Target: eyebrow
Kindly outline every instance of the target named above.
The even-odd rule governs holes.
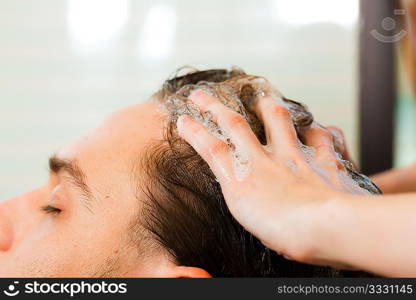
[[[76,160],[68,160],[60,158],[54,155],[49,158],[49,169],[51,173],[58,174],[61,172],[65,172],[69,175],[71,180],[74,185],[78,188],[82,195],[82,202],[87,209],[93,214],[92,207],[92,199],[94,198],[90,188],[86,182],[86,175],[80,167]]]

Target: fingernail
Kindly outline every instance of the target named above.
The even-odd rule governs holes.
[[[188,98],[192,100],[197,100],[201,97],[205,95],[204,91],[200,89],[195,89],[197,90],[193,90],[190,94]]]

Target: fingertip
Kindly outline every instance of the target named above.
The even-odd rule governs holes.
[[[336,140],[341,142],[343,143],[345,137],[343,131],[339,128],[335,126],[327,126],[326,128],[333,136]]]
[[[280,148],[284,152],[286,152],[294,149],[297,145],[298,138],[293,122],[291,114],[288,107],[281,97],[280,98],[269,96],[258,99],[256,111],[258,116],[263,122],[266,134],[267,143]]]
[[[314,126],[307,129],[304,135],[307,145],[316,143],[318,141],[324,141],[327,143],[332,143],[333,139],[333,137],[330,131],[325,128],[319,127]]]
[[[207,95],[203,90],[199,89],[196,89],[192,91],[191,92],[188,97],[189,99],[194,100],[192,99],[197,99],[206,95]]]
[[[188,97],[189,100],[200,107],[200,109],[205,109],[207,105],[208,105],[211,103],[216,101],[216,99],[208,94],[204,91],[200,89],[195,89],[197,90],[193,90]]]
[[[214,174],[220,181],[231,177],[230,176],[231,163],[230,148],[226,143],[214,135],[203,125],[197,120],[188,115],[180,115],[177,120],[177,127],[178,135],[183,139],[207,162]]]
[[[180,115],[177,120],[176,123],[177,128],[179,135],[181,135],[183,134],[186,127],[186,124],[188,124],[191,118],[190,116],[186,115]]]
[[[262,113],[266,105],[270,105],[272,101],[271,97],[270,96],[267,96],[263,97],[259,97],[256,101],[255,105],[256,111],[257,116],[262,119],[263,115]]]
[[[282,98],[278,98],[270,96],[266,96],[261,98],[260,97],[257,101],[256,106],[256,113],[259,118],[264,122],[268,122],[269,121],[267,117],[266,117],[271,111],[275,111],[276,110],[279,112],[289,113],[287,105],[284,102]],[[277,114],[280,115],[282,114]]]
[[[334,131],[340,134],[343,134],[342,128],[341,130],[339,127],[332,125],[328,125],[330,126],[326,126],[327,129],[331,131]]]
[[[257,103],[256,103],[258,108],[266,108],[270,105],[277,105],[286,106],[284,100],[283,102],[283,98],[269,95],[266,96],[257,98]]]

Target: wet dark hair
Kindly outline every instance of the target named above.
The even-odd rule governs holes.
[[[169,253],[177,264],[202,268],[215,277],[333,277],[362,275],[363,273],[345,272],[325,267],[312,266],[288,260],[266,247],[255,237],[243,228],[232,216],[227,207],[219,184],[205,161],[195,152],[193,148],[177,135],[175,111],[171,110],[164,139],[149,146],[142,157],[141,172],[143,169],[148,180],[141,180],[146,183],[139,188],[144,195],[141,225],[154,241]],[[257,117],[250,112],[248,99],[253,97],[253,89],[250,84],[238,85],[236,79],[251,76],[238,69],[226,70],[220,69],[189,73],[183,76],[177,76],[167,81],[156,95],[162,103],[167,103],[169,98],[191,85],[205,85],[211,83],[219,83],[233,87],[244,104],[243,110],[250,124],[260,141],[265,142],[264,130]],[[294,102],[294,107],[303,111],[302,117],[296,125],[312,123],[313,117],[300,103]],[[186,98],[187,92],[178,96]]]

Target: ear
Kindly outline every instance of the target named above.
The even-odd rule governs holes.
[[[208,272],[203,269],[194,267],[180,266],[176,266],[172,268],[171,268],[169,272],[169,277],[180,278],[212,278],[212,277]]]

